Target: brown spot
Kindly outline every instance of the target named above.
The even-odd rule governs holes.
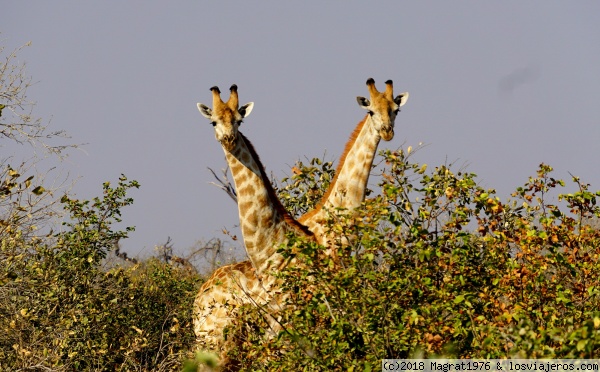
[[[244,172],[239,172],[239,173],[236,177],[236,183],[240,185],[241,185],[248,181],[248,175]]]
[[[257,229],[258,228],[254,225],[244,224],[242,228],[244,234],[246,238],[248,238],[256,233]],[[249,241],[246,241],[246,247],[247,249],[251,249],[250,245],[253,244]]]
[[[204,283],[203,284],[200,289],[200,292],[205,292],[206,290],[209,286],[212,281],[210,278],[209,280],[208,280]]]
[[[253,211],[248,210],[248,216],[246,216],[246,222],[251,225],[253,226],[257,226],[258,222],[258,219],[256,213],[251,212]]]
[[[241,172],[243,168],[243,167],[239,162],[235,162],[235,163],[231,165],[231,171],[234,175]]]
[[[248,197],[255,194],[256,192],[255,188],[251,185],[246,185],[248,186],[240,187],[238,191],[238,195],[240,198],[243,197]],[[250,202],[246,202],[243,204],[251,204]],[[249,208],[249,206],[245,207],[248,208]]]
[[[249,154],[247,152],[243,152],[240,157],[240,160],[245,164],[246,164],[250,163],[251,159]]]
[[[252,208],[252,202],[250,201],[243,201],[245,202],[240,202],[238,207],[239,207],[240,214],[244,215],[246,212],[248,210]]]
[[[274,209],[273,203],[269,200],[267,195],[261,195],[261,197],[258,201],[260,208],[264,210],[267,209],[265,210],[274,211],[270,213],[274,213],[275,207]]]
[[[267,252],[265,251],[267,250],[265,238],[264,234],[261,234],[257,236],[256,246],[263,251]]]
[[[272,214],[263,214],[261,218],[260,225],[261,226],[268,226],[275,221]]]

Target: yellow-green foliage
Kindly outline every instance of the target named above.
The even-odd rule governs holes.
[[[597,200],[600,194],[574,176],[569,185],[552,177],[552,168],[545,164],[505,202],[491,190],[478,186],[475,174],[455,171],[451,165],[431,167],[416,163],[404,151],[384,151],[378,188],[354,215],[332,217],[327,227],[350,244],[335,246],[340,262],[336,266],[320,246],[291,238],[290,245],[280,248],[283,254],[297,261],[280,272],[289,304],[279,315],[283,329],[278,337],[265,341],[265,321],[260,308],[244,307],[226,335],[235,346],[229,358],[245,370],[378,370],[382,358],[447,356],[477,358],[525,357],[530,358],[600,358],[600,260],[600,234],[596,221],[600,215]],[[116,186],[104,183],[102,197],[83,202],[65,196],[60,201],[70,216],[60,233],[37,234],[27,202],[48,192],[8,168],[0,177],[0,206],[4,206],[0,230],[0,370],[32,369],[107,371],[180,371],[195,351],[191,320],[192,303],[200,281],[197,274],[154,257],[135,264],[104,265],[106,254],[133,228],[115,229],[122,209],[134,201],[125,194],[139,184],[122,176]],[[294,175],[277,188],[288,209],[301,213],[314,205],[332,177],[331,164],[315,160],[306,165],[297,164]],[[215,363],[211,355],[198,354],[197,363]],[[184,367],[192,371],[196,364],[190,360]]]
[[[279,314],[284,329],[277,338],[264,342],[263,334],[266,326],[260,311],[250,307],[243,310],[228,335],[238,346],[229,355],[247,370],[379,370],[382,358],[432,357],[442,355],[461,358],[501,358],[513,356],[528,358],[600,358],[600,300],[598,286],[600,282],[600,231],[589,223],[600,215],[600,210],[596,205],[600,192],[593,192],[577,178],[573,178],[574,193],[559,194],[557,188],[564,188],[564,182],[551,177],[552,167],[542,164],[534,177],[516,191],[511,200],[502,203],[493,190],[478,187],[475,174],[453,171],[451,165],[435,167],[428,172],[424,165],[411,162],[406,153],[385,151],[379,196],[368,200],[355,216],[331,219],[329,229],[349,238],[352,244],[336,247],[342,263],[337,268],[318,246],[304,242],[301,248],[281,247],[284,254],[297,259],[298,264],[289,266],[280,274],[290,295],[288,307]]]
[[[0,370],[38,369],[42,367],[57,371],[86,370],[100,371],[135,370],[159,371],[178,370],[194,340],[191,328],[191,311],[198,280],[197,276],[155,259],[124,267],[103,268],[102,260],[119,238],[125,238],[131,227],[123,231],[112,231],[112,223],[119,222],[120,209],[134,201],[126,196],[126,189],[139,186],[122,176],[115,189],[108,182],[104,184],[103,198],[96,198],[91,201],[78,201],[65,196],[61,201],[71,216],[63,232],[35,238],[24,238],[19,225],[3,220],[3,224],[10,227],[3,229],[0,256]]]

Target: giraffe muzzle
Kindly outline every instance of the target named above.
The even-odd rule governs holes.
[[[234,135],[224,135],[221,139],[220,141],[223,146],[229,151],[230,151],[235,147],[236,143],[236,136]]]
[[[394,131],[393,127],[383,127],[381,131],[381,137],[386,141],[390,141],[394,136]]]

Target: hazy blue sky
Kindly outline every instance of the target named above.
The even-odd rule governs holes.
[[[122,246],[130,253],[149,253],[169,236],[181,251],[200,239],[207,240],[238,224],[237,207],[223,192],[207,183],[213,180],[206,167],[224,168],[224,155],[207,120],[197,111],[196,102],[211,104],[210,86],[217,85],[226,93],[232,83],[238,84],[241,104],[254,100],[254,109],[241,129],[252,140],[268,171],[281,179],[297,159],[324,155],[331,161],[338,157],[352,129],[364,116],[354,97],[368,95],[364,81],[373,76],[381,90],[386,79],[393,79],[396,93],[410,91],[410,98],[396,121],[396,136],[390,143],[382,142],[380,148],[428,144],[414,159],[432,166],[451,161],[467,164],[470,171],[478,174],[484,187],[495,187],[503,198],[532,175],[542,161],[555,167],[557,176],[567,179],[570,171],[600,190],[598,155],[600,136],[600,1],[452,1],[399,1],[207,2],[108,1],[96,2],[61,1],[11,1],[3,4],[0,19],[1,42],[10,49],[29,41],[33,44],[19,55],[37,83],[28,93],[38,103],[36,114],[52,121],[51,128],[68,130],[75,142],[87,143],[84,152],[75,152],[59,167],[74,178],[80,177],[73,190],[81,199],[100,195],[102,181],[116,181],[121,172],[141,183],[141,189],[131,193],[136,204],[124,210],[124,223],[138,228]]]

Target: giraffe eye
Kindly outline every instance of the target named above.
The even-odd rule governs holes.
[[[214,127],[215,127],[217,123],[215,122],[217,121],[213,121],[209,123]]]
[[[394,111],[394,115],[395,113],[397,115],[400,111],[400,109],[395,109]]]
[[[375,115],[374,114],[374,112],[370,110],[369,109],[368,114],[371,116]]]

